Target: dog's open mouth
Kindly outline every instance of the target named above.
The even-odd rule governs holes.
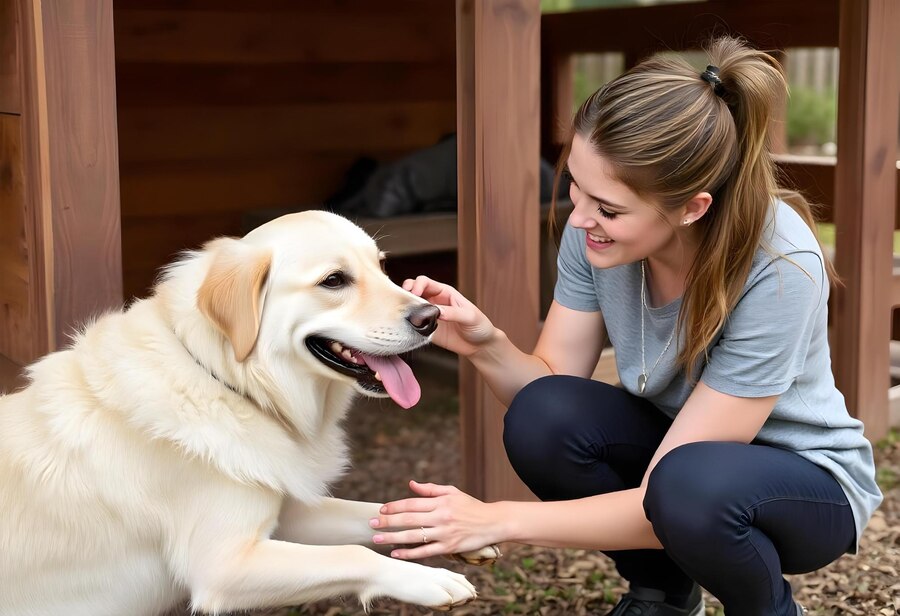
[[[310,336],[305,341],[307,347],[318,360],[335,371],[355,379],[361,387],[374,393],[386,393],[399,405],[404,408],[410,408],[420,400],[421,389],[412,371],[406,362],[397,355],[389,356],[371,355],[345,345],[338,341],[318,336]]]

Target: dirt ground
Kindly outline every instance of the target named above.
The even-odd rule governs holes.
[[[407,481],[412,478],[440,483],[455,483],[459,475],[458,418],[455,382],[426,377],[422,379],[424,401],[410,411],[404,411],[389,401],[361,401],[352,411],[346,427],[353,443],[353,468],[335,489],[336,496],[380,502],[408,496]],[[607,612],[626,589],[608,559],[597,552],[571,549],[551,549],[506,545],[504,557],[492,567],[480,568],[460,565],[436,558],[425,563],[464,572],[480,591],[477,601],[452,611],[453,616],[508,614],[570,615],[601,615]],[[860,554],[845,556],[823,570],[790,578],[797,599],[815,616],[850,615],[889,616],[900,612],[900,436],[895,432],[892,439],[879,445],[877,455],[879,480],[886,497],[861,540]],[[253,613],[257,616],[313,615],[318,616],[360,616],[365,614],[354,597],[289,609]],[[372,615],[425,615],[431,611],[381,599],[368,611]],[[707,616],[723,615],[720,604],[707,593]]]

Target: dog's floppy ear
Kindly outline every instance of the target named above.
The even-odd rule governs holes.
[[[200,310],[231,342],[237,362],[243,362],[251,352],[257,340],[264,301],[262,290],[270,269],[272,256],[270,252],[246,245],[235,239],[221,239],[210,243],[207,247],[214,252],[212,264],[198,292],[197,301]]]

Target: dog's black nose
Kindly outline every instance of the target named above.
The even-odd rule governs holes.
[[[437,327],[437,322],[440,311],[438,307],[431,304],[425,304],[414,307],[409,313],[406,318],[417,332],[423,336],[427,336],[434,332]]]

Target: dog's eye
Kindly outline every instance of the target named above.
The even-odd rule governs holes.
[[[347,285],[347,278],[342,272],[335,272],[326,277],[320,284],[321,286],[332,289],[340,288]]]

